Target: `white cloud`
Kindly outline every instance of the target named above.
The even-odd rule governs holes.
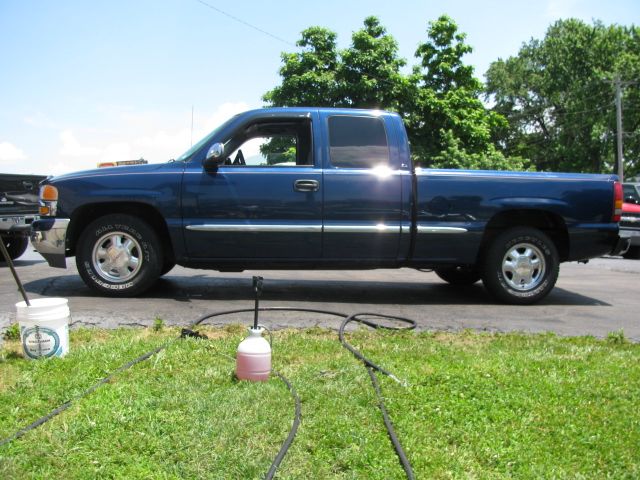
[[[563,19],[571,17],[579,17],[578,12],[577,13],[578,8],[579,0],[548,0],[546,12],[548,17],[552,20],[556,20]]]
[[[57,124],[52,120],[45,114],[42,112],[38,111],[22,119],[25,123],[33,127],[50,129],[54,128],[58,128]]]
[[[60,139],[62,142],[62,146],[59,152],[61,156],[78,157],[96,156],[100,152],[99,148],[82,146],[72,130],[65,130],[60,133]]]
[[[100,162],[109,162],[125,160],[129,160],[133,159],[131,151],[132,151],[131,146],[128,142],[120,142],[116,143],[113,143],[106,146],[100,155]]]
[[[27,158],[26,154],[22,150],[11,143],[5,141],[0,143],[0,165],[11,165],[16,163]]]
[[[177,156],[189,146],[190,133],[188,129],[184,128],[179,130],[169,131],[163,129],[144,136],[138,137],[132,140],[134,151],[134,156],[140,157],[144,157],[145,159],[166,160]]]
[[[59,132],[56,139],[58,143],[57,154],[49,155],[36,170],[55,175],[75,171],[95,168],[98,163],[144,158],[150,162],[163,162],[172,158],[176,158],[207,134],[234,115],[253,107],[243,102],[228,102],[219,106],[211,113],[194,112],[193,125],[193,134],[191,130],[191,109],[182,112],[138,111],[120,106],[102,107],[108,114],[108,124],[99,129],[84,126],[65,129]],[[46,117],[38,115],[28,120],[33,124],[44,124]]]
[[[194,143],[216,128],[231,117],[237,114],[250,109],[251,107],[247,104],[243,102],[228,102],[219,106],[214,113],[204,119],[200,129],[194,123]],[[198,132],[198,137],[195,136],[195,132]]]

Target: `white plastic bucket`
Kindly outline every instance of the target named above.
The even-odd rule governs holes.
[[[16,303],[16,318],[19,324],[22,345],[25,356],[32,359],[56,357],[61,357],[67,354],[69,349],[69,320],[70,314],[67,298],[43,298],[30,300],[30,307],[24,302]]]

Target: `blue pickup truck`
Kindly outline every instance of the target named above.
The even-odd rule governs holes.
[[[79,274],[89,287],[111,296],[133,296],[146,290],[175,265],[229,271],[251,269],[363,269],[408,267],[434,270],[440,278],[454,285],[468,285],[482,280],[487,290],[502,302],[530,305],[546,296],[555,285],[561,262],[585,260],[621,250],[625,246],[617,234],[623,191],[614,175],[556,174],[422,169],[412,164],[408,139],[401,119],[396,113],[368,110],[310,108],[277,108],[249,111],[233,117],[178,158],[167,163],[100,169],[63,175],[43,181],[40,191],[41,219],[32,225],[32,243],[52,267],[66,267],[66,257],[75,256]]]

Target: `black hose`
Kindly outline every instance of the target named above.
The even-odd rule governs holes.
[[[75,397],[67,401],[46,415],[41,417],[12,435],[0,441],[0,447],[13,441],[21,437],[30,431],[45,423],[66,410],[75,402],[89,395],[102,385],[109,382],[118,374],[149,358],[180,338],[178,337],[152,350],[123,365]]]
[[[402,383],[394,374],[370,360],[348,343],[345,339],[344,332],[347,325],[352,322],[363,324],[375,329],[383,329],[396,331],[405,330],[411,330],[417,328],[414,320],[403,317],[371,313],[359,313],[350,316],[342,313],[327,310],[286,307],[265,307],[257,309],[260,311],[293,312],[316,313],[335,316],[344,318],[339,330],[339,339],[344,348],[348,350],[366,366],[374,388],[387,432],[402,466],[408,479],[412,480],[415,478],[409,461],[399,440],[386,409],[381,391],[375,373],[375,369],[399,383]],[[289,383],[282,375],[275,373],[285,382],[296,399],[296,416],[288,438],[283,445],[270,470],[275,474],[275,470],[291,445],[300,421],[297,407],[299,400]],[[226,315],[252,312],[256,309],[238,309],[238,310],[218,312],[204,315],[193,324],[196,326],[209,319]],[[401,323],[408,326],[399,327],[382,324],[363,317],[374,318]],[[267,476],[270,480],[273,476]]]
[[[385,406],[382,394],[375,372],[376,370],[386,375],[400,383],[397,377],[387,370],[372,362],[353,347],[345,340],[344,331],[347,325],[351,322],[363,324],[376,329],[399,330],[411,330],[416,328],[416,321],[407,318],[377,314],[365,313],[360,313],[347,317],[342,323],[339,330],[339,337],[342,345],[352,353],[357,358],[365,364],[377,397],[378,403],[388,435],[408,479],[413,480],[415,477],[410,463],[399,440]],[[407,327],[398,327],[385,325],[363,318],[365,316],[379,318],[407,324]]]
[[[273,370],[273,373],[279,377],[286,385],[295,400],[295,409],[294,420],[287,438],[281,447],[278,453],[274,459],[265,477],[265,480],[271,480],[274,476],[277,469],[286,455],[295,438],[299,426],[301,422],[301,401],[296,391],[288,379],[277,371]]]
[[[384,423],[395,450],[408,478],[414,480],[414,476],[409,462],[398,439],[385,407],[379,385],[374,372],[376,370],[399,382],[395,375],[368,359],[346,341],[344,337],[344,330],[348,323],[353,322],[360,323],[376,329],[399,330],[415,329],[416,322],[406,318],[379,314],[361,313],[350,316],[342,313],[325,310],[317,309],[282,307],[262,307],[258,309],[242,309],[223,311],[204,315],[190,325],[192,329],[206,320],[217,317],[235,314],[262,311],[316,313],[344,318],[339,330],[339,338],[343,346],[366,365],[369,374],[378,399],[378,404],[383,416]],[[174,342],[186,336],[205,337],[189,329],[183,329],[181,336],[171,340],[123,365],[74,398],[64,403],[46,415],[42,417],[10,436],[0,441],[0,447],[17,439],[34,429],[50,420],[70,407],[74,402],[86,397],[102,385],[109,382],[114,376],[126,370],[160,352]],[[287,438],[274,459],[265,479],[271,480],[293,442],[301,421],[301,404],[299,396],[288,379],[273,369],[273,373],[285,383],[295,401],[295,411],[294,420]],[[366,316],[406,323],[409,327],[396,327],[384,325],[361,317]]]

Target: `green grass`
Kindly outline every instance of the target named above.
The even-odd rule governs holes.
[[[448,333],[425,334],[359,331],[349,334],[353,345],[409,383],[405,388],[386,378],[380,378],[387,407],[418,478],[572,478],[640,478],[640,345],[628,343],[615,334],[611,339],[561,338],[551,335]],[[275,377],[266,383],[237,382],[233,377],[233,362],[218,353],[233,355],[245,331],[240,327],[205,330],[214,340],[181,340],[170,345],[166,350],[125,372],[44,425],[0,449],[0,478],[140,478],[177,479],[188,478],[239,479],[263,477],[288,433],[293,417],[293,402],[285,385]],[[275,332],[275,366],[290,379],[301,396],[303,419],[296,440],[276,475],[283,479],[403,479],[403,472],[388,440],[366,370],[339,344],[333,331],[313,330]],[[177,330],[166,327],[161,329],[79,330],[71,333],[71,353],[64,359],[33,361],[21,359],[17,341],[6,341],[0,357],[0,439],[7,436],[76,395],[120,365],[177,335]]]

